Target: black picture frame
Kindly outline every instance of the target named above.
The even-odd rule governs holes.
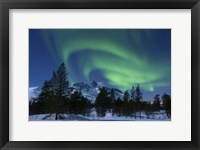
[[[28,149],[126,149],[156,149],[191,149],[195,150],[200,148],[200,96],[198,91],[200,83],[199,77],[200,73],[200,55],[199,51],[200,41],[200,4],[199,0],[0,0],[0,34],[1,32],[0,41],[0,146],[2,150],[17,149],[21,150]],[[192,140],[188,142],[180,141],[159,141],[161,142],[155,141],[150,142],[145,141],[135,142],[130,142],[126,141],[122,142],[110,141],[106,142],[102,141],[85,142],[81,141],[77,141],[69,142],[70,141],[63,142],[53,141],[49,142],[45,141],[31,142],[13,141],[9,141],[9,9],[191,9],[191,24],[192,28],[191,33],[191,51],[192,49],[191,67],[192,69],[191,76],[192,112],[192,120],[191,124],[192,129],[191,134]]]

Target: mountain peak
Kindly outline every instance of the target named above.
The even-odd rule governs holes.
[[[92,88],[93,87],[97,87],[97,85],[98,85],[96,81],[93,80],[91,83]]]
[[[101,88],[104,87],[109,91],[111,90],[111,89],[107,87],[101,82],[97,82],[93,80],[90,84],[82,82],[78,82],[73,84],[73,85],[69,87],[72,91],[73,94],[76,90],[77,91],[81,92],[83,96],[94,102],[96,98],[96,97],[100,91]],[[30,87],[29,90],[29,100],[33,99],[31,98],[36,98],[41,92],[41,87]],[[123,96],[123,92],[118,89],[114,88],[116,98],[117,97],[122,98]]]

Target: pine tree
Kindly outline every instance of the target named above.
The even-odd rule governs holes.
[[[135,100],[135,91],[134,86],[132,86],[131,93],[131,99],[134,100]]]
[[[53,92],[52,88],[52,84],[51,80],[45,80],[44,84],[43,82],[42,90],[38,97],[38,102],[35,104],[38,105],[37,107],[41,108],[42,111],[40,112],[45,113],[47,113],[54,112],[54,108],[52,102]]]
[[[153,106],[155,111],[161,110],[160,109],[160,95],[158,94],[156,94],[154,98],[154,101]]]
[[[70,104],[70,109],[69,110],[71,114],[80,114],[81,110],[80,110],[82,106],[81,107],[81,102],[82,96],[81,92],[77,91],[76,91],[71,95]]]
[[[123,103],[121,99],[119,97],[115,102],[114,100],[113,109],[113,115],[115,115],[115,114],[120,117],[123,113],[122,103],[123,105]]]
[[[138,84],[135,90],[135,98],[136,102],[138,102],[142,100],[142,93],[140,89],[139,84]]]
[[[135,102],[136,110],[139,111],[140,117],[141,120],[141,103],[142,97],[142,93],[140,89],[139,84],[138,84],[135,90],[135,98],[136,104]]]
[[[108,109],[113,109],[113,105],[115,101],[115,90],[112,88],[109,93],[108,104]]]
[[[96,98],[95,104],[95,108],[98,116],[100,117],[104,117],[108,108],[108,100],[109,102],[108,92],[106,88],[104,87],[103,86],[100,90],[100,91]]]
[[[56,114],[56,118],[54,119],[58,120],[59,119],[58,117],[60,113],[62,113],[66,112],[68,106],[69,96],[71,91],[70,91],[69,87],[68,74],[64,63],[62,63],[59,67],[57,71],[53,71],[52,77],[50,80],[46,80],[43,85],[42,88],[42,90],[37,99],[37,101],[32,104],[31,105],[32,112],[41,113],[54,113]]]
[[[59,67],[56,73],[54,71],[53,74],[52,80],[53,84],[55,96],[56,101],[57,99],[57,104],[55,105],[56,109],[56,121],[58,118],[59,113],[64,113],[66,108],[66,97],[68,97],[70,93],[69,91],[69,87],[68,74],[66,70],[65,64],[63,62]]]
[[[124,92],[124,95],[123,100],[128,102],[129,98],[129,94],[127,90]]]
[[[130,113],[131,117],[132,117],[134,113],[136,119],[136,101],[131,98],[130,102],[129,100]]]
[[[126,117],[130,115],[131,113],[129,102],[129,94],[127,90],[124,92],[123,103],[123,115],[127,116]]]
[[[40,99],[50,99],[53,93],[52,87],[52,83],[51,80],[45,80],[45,81],[42,87],[42,90],[39,96]]]
[[[61,97],[65,95],[69,94],[69,87],[68,74],[66,70],[65,64],[63,62],[59,67],[55,76],[56,82],[55,86],[56,92],[56,94],[60,97]]]
[[[170,95],[169,95],[165,93],[164,93],[162,97],[163,102],[163,106],[165,110],[166,114],[168,117],[169,119],[171,116],[171,99]]]

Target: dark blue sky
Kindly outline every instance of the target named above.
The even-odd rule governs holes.
[[[69,74],[69,79],[71,84],[78,82],[84,82],[88,83],[94,80],[107,85],[107,86],[119,88],[123,91],[127,89],[131,89],[132,85],[140,84],[144,94],[144,98],[151,98],[156,94],[163,94],[164,92],[171,94],[171,29],[93,29],[29,29],[29,87],[40,86],[42,85],[44,81],[51,78],[53,70],[57,70],[58,67],[63,61],[67,67]]]

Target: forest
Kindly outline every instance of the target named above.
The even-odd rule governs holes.
[[[123,98],[116,98],[115,94],[115,90],[112,88],[110,89],[106,87],[101,87],[95,101],[93,102],[89,99],[83,96],[82,91],[73,91],[70,87],[70,85],[68,77],[68,73],[66,67],[64,63],[63,63],[58,67],[57,71],[53,71],[51,79],[44,81],[41,92],[38,96],[33,100],[29,102],[29,115],[42,114],[55,114],[55,120],[60,120],[64,119],[60,114],[70,114],[88,116],[90,115],[92,109],[95,109],[98,117],[104,117],[108,111],[114,116],[123,117],[136,117],[138,113],[141,120],[142,118],[141,112],[145,112],[147,118],[151,113],[156,112],[162,110],[164,111],[168,118],[171,118],[171,96],[165,93],[163,95],[155,94],[154,101],[143,101],[143,93],[139,84],[134,87],[130,87],[130,90],[126,90],[123,95]]]

